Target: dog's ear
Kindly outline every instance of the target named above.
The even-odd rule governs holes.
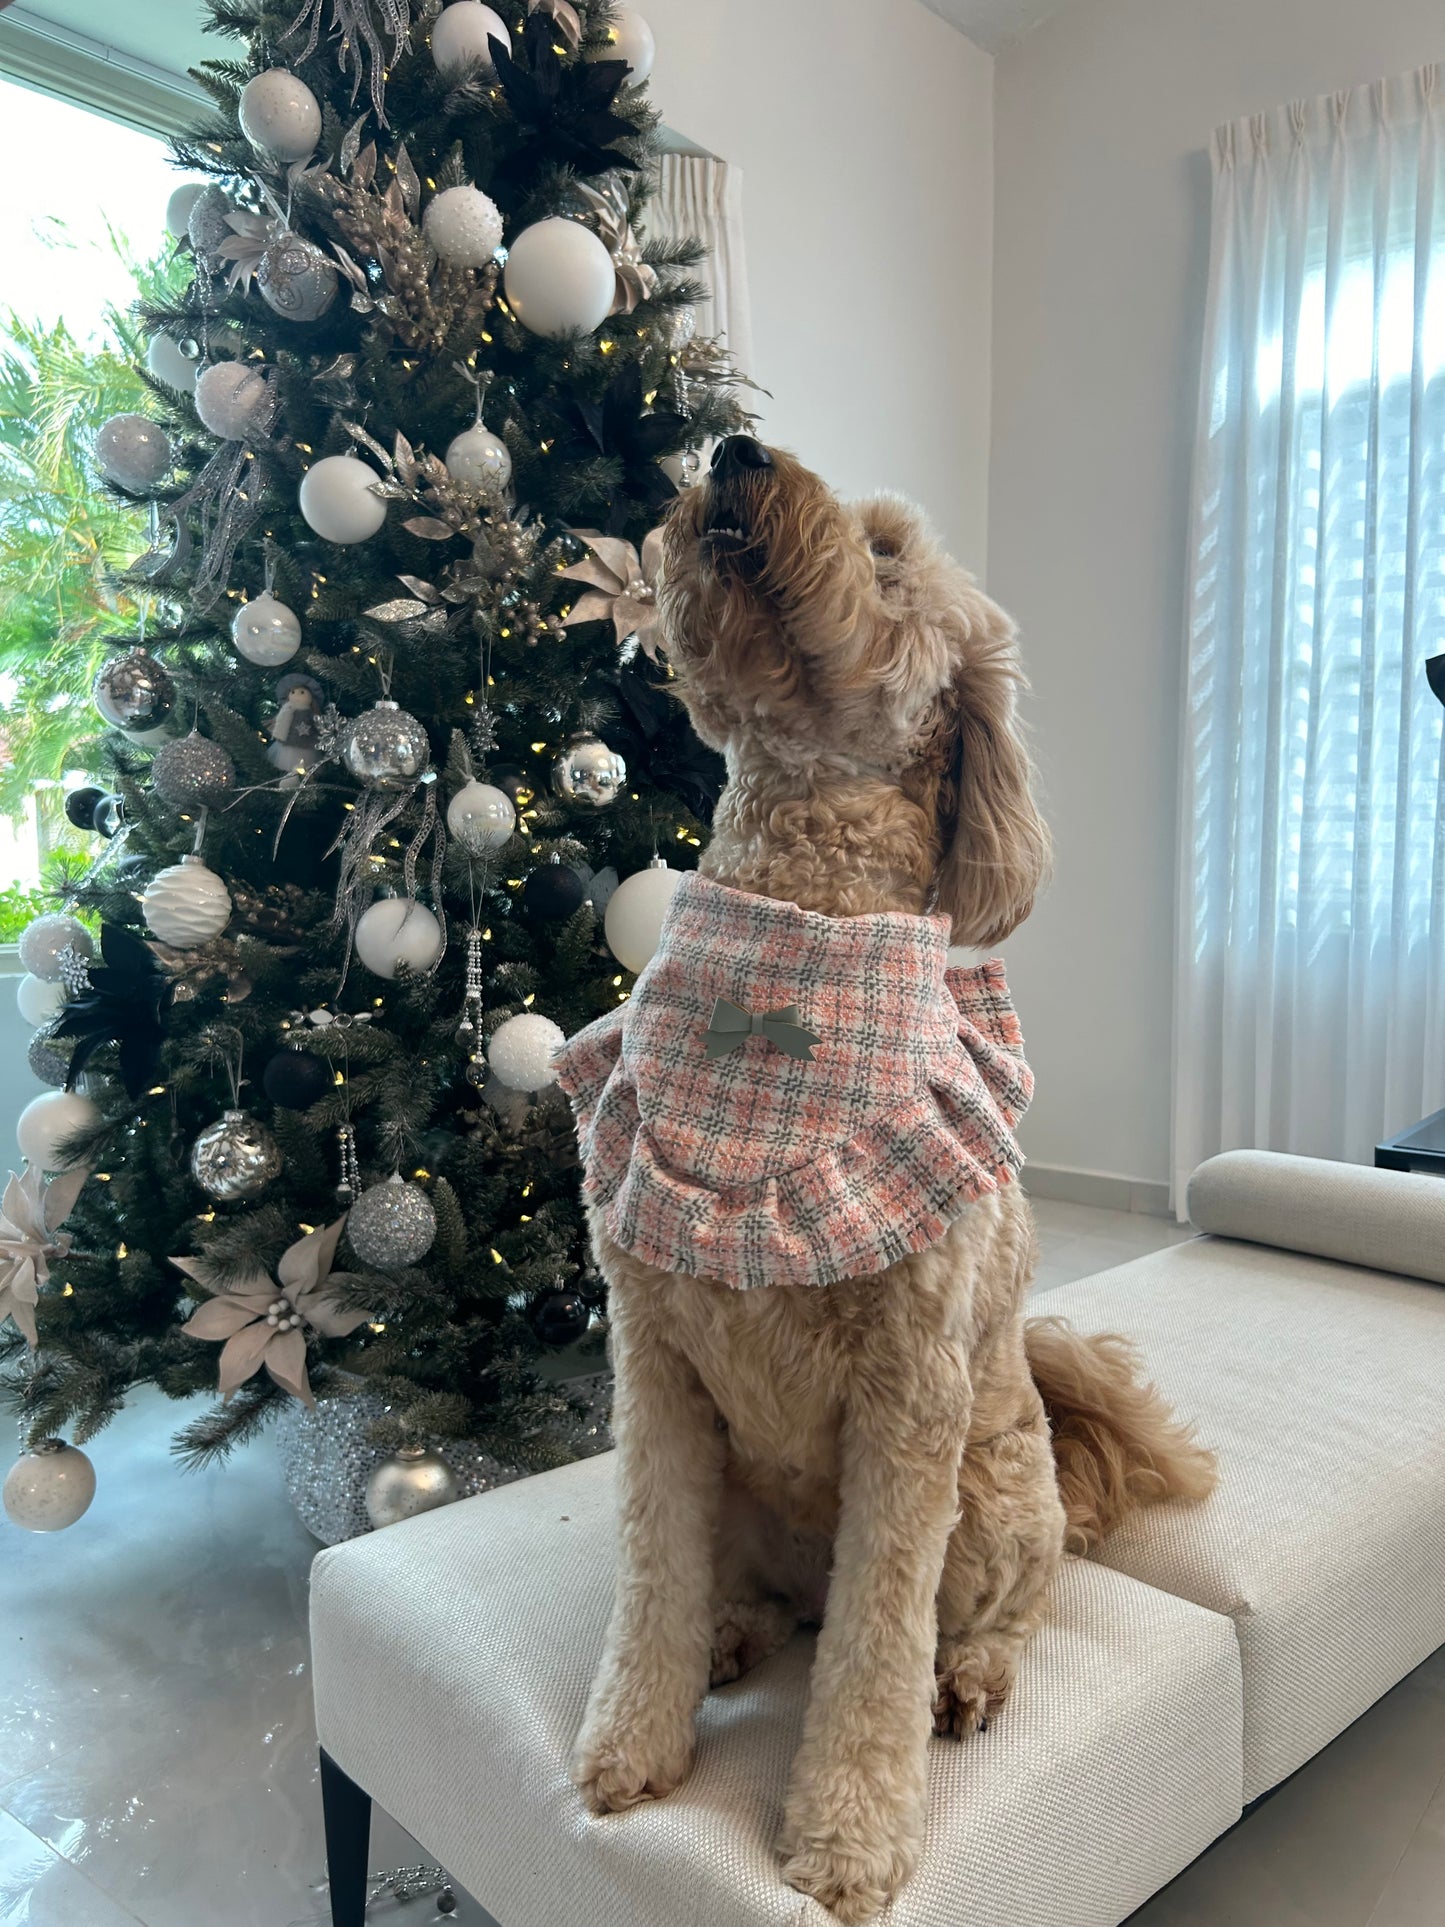
[[[972,584],[953,610],[955,675],[941,698],[945,762],[937,806],[941,852],[936,882],[936,907],[952,918],[954,943],[973,946],[998,944],[1027,917],[1050,865],[1050,837],[1032,794],[1034,770],[1017,718],[1017,697],[1024,684],[1013,623]]]

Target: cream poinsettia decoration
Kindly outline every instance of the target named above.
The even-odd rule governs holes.
[[[528,12],[541,12],[552,19],[567,47],[574,53],[579,49],[581,38],[581,21],[576,9],[568,0],[528,0]]]
[[[630,542],[587,529],[573,532],[589,546],[590,554],[560,572],[564,578],[589,585],[563,618],[565,627],[609,617],[614,623],[619,644],[635,634],[646,655],[656,661],[659,617],[655,587],[662,559],[662,531],[655,528],[644,538],[640,555]]]
[[[614,173],[603,176],[603,191],[578,183],[574,190],[592,216],[599,236],[612,258],[616,276],[614,298],[610,312],[631,314],[639,303],[650,298],[658,289],[658,273],[642,259],[641,246],[630,225],[627,191]]]
[[[83,1168],[60,1173],[46,1185],[42,1172],[28,1165],[22,1177],[11,1174],[0,1205],[0,1323],[12,1318],[32,1350],[37,1346],[36,1308],[40,1287],[47,1282],[50,1262],[70,1250],[71,1238],[58,1229],[69,1216],[90,1173]]]
[[[325,1285],[345,1221],[345,1215],[331,1225],[311,1232],[287,1249],[277,1265],[276,1282],[263,1273],[237,1287],[217,1288],[180,1329],[196,1338],[224,1342],[219,1364],[219,1390],[225,1402],[263,1366],[274,1381],[304,1404],[314,1405],[307,1372],[307,1334],[343,1338],[374,1315],[343,1307]],[[170,1262],[210,1290],[212,1272],[204,1259],[176,1257]]]

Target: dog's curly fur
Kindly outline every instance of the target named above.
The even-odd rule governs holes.
[[[1060,1321],[1022,1316],[1036,1246],[1026,1198],[1013,1185],[970,1206],[937,1244],[874,1277],[831,1286],[743,1291],[650,1268],[616,1246],[594,1215],[593,1242],[609,1283],[616,1374],[620,1553],[616,1607],[573,1768],[592,1809],[609,1812],[669,1793],[689,1771],[699,1699],[776,1650],[800,1619],[821,1623],[808,1712],[785,1809],[784,1876],[852,1923],[879,1910],[915,1865],[923,1830],[927,1735],[980,1731],[1006,1700],[1065,1543],[1084,1548],[1141,1503],[1208,1494],[1214,1464],[1139,1373],[1123,1340],[1080,1337]],[[726,755],[729,777],[702,870],[726,884],[833,915],[944,910],[960,944],[997,943],[1027,915],[1049,858],[1014,706],[1022,677],[1012,625],[900,500],[845,505],[795,459],[775,450],[766,466],[727,463],[679,500],[667,524],[659,597],[668,649],[697,732]]]

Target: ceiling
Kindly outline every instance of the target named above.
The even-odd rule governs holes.
[[[923,4],[987,51],[996,52],[1060,12],[1084,4],[1084,0],[922,0]]]

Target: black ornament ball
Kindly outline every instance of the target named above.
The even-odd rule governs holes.
[[[117,794],[102,794],[94,807],[92,828],[108,840],[115,836],[124,823],[123,799]]]
[[[549,1346],[564,1346],[580,1338],[588,1329],[590,1314],[585,1301],[575,1293],[553,1289],[541,1295],[532,1306],[531,1317],[533,1327],[542,1343]]]
[[[74,827],[87,831],[94,831],[96,808],[105,798],[106,793],[97,787],[88,786],[70,790],[66,795],[64,807],[67,818]]]
[[[559,920],[571,916],[585,900],[586,886],[576,870],[567,865],[556,863],[546,865],[530,874],[523,887],[522,898],[525,909],[533,915],[546,919]]]
[[[276,1105],[292,1110],[306,1110],[331,1090],[335,1081],[328,1061],[309,1051],[287,1048],[278,1052],[266,1063],[262,1075],[263,1088],[267,1097]]]
[[[516,806],[520,806],[523,801],[530,800],[534,792],[532,780],[519,765],[489,766],[485,773],[485,780],[503,791]]]

